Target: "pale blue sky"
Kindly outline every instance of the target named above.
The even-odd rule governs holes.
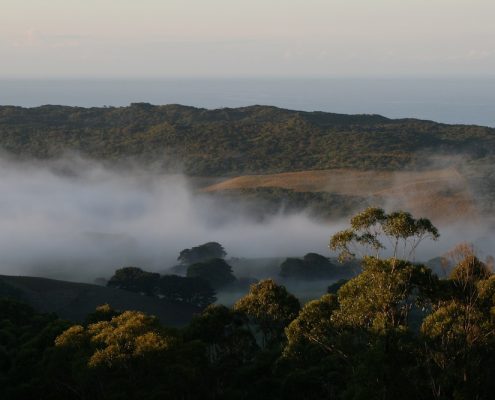
[[[310,76],[492,75],[495,70],[495,0],[150,0],[0,0],[0,77],[163,77],[186,76],[212,77],[235,76]]]

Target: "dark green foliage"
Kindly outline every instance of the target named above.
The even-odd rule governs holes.
[[[0,298],[7,298],[17,300],[22,300],[22,292],[18,289],[4,281],[4,280],[0,278]]]
[[[116,271],[112,278],[108,281],[107,286],[140,293],[150,296],[156,297],[174,303],[185,303],[199,308],[203,308],[216,301],[216,294],[208,280],[201,277],[183,277],[175,275],[167,275],[161,276],[157,273],[151,273],[135,267],[126,267]]]
[[[462,153],[474,159],[493,157],[495,146],[495,129],[462,125],[449,125],[411,119],[392,120],[376,115],[347,115],[317,112],[299,112],[264,106],[256,106],[233,109],[208,110],[176,105],[158,106],[134,104],[128,107],[88,108],[53,106],[26,108],[6,106],[0,107],[0,147],[15,155],[49,158],[60,154],[66,150],[75,150],[84,155],[103,160],[118,160],[128,156],[142,160],[166,162],[166,167],[174,167],[180,163],[190,175],[232,175],[250,173],[268,173],[332,168],[395,169],[406,166],[424,167],[424,154],[438,154]]]
[[[280,266],[280,277],[305,280],[324,279],[334,279],[342,273],[343,268],[338,267],[334,264],[332,264],[328,258],[316,253],[307,253],[303,259],[291,258],[286,259]]]
[[[273,280],[270,279],[259,282],[251,286],[249,293],[235,303],[234,309],[246,315],[255,325],[263,335],[263,346],[276,344],[282,334],[284,329],[297,315],[300,308],[300,304],[297,298],[287,291],[285,287],[281,285],[277,285]]]
[[[185,249],[181,251],[177,260],[186,265],[207,261],[216,258],[224,258],[227,254],[224,249],[222,245],[216,242],[210,242],[194,247],[190,249]]]
[[[220,258],[214,258],[207,261],[193,264],[187,268],[187,278],[200,278],[210,283],[211,286],[215,289],[219,289],[235,282],[236,279],[232,272],[231,266],[224,260]]]
[[[135,267],[125,267],[115,271],[114,275],[108,280],[107,286],[145,294],[152,295],[155,287],[160,277],[159,273],[154,273],[143,271],[142,269]]]
[[[164,275],[166,276],[161,276],[155,288],[155,294],[162,298],[163,298],[172,302],[181,302],[190,304],[198,307],[203,308],[216,301],[216,294],[209,283],[204,279],[196,277],[183,277],[175,275]]]
[[[0,398],[7,400],[43,398],[56,398],[59,388],[53,384],[52,378],[47,370],[47,357],[56,337],[69,327],[69,323],[57,319],[54,315],[38,314],[31,307],[13,300],[0,299]]]
[[[210,305],[199,315],[194,318],[186,329],[185,334],[188,338],[201,340],[209,346],[208,351],[210,361],[217,364],[228,361],[232,366],[236,364],[240,365],[252,359],[258,348],[256,341],[250,330],[246,327],[242,315],[222,305]]]

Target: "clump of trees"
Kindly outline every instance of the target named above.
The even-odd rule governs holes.
[[[331,262],[330,259],[319,254],[315,253],[307,253],[302,259],[298,258],[288,258],[281,263],[280,268],[280,276],[284,278],[291,278],[304,280],[327,279],[334,279],[340,275],[344,275],[350,271],[346,271]]]
[[[137,267],[130,266],[128,267],[124,267],[116,270],[113,276],[107,281],[107,286],[134,292],[146,294],[152,296],[155,292],[157,283],[160,278],[160,274],[145,271]]]
[[[209,242],[198,246],[187,249],[182,250],[179,255],[177,260],[184,265],[188,265],[196,263],[203,262],[218,258],[223,259],[227,254],[225,250],[221,244],[217,242]]]
[[[187,278],[199,278],[208,282],[213,288],[217,290],[235,282],[236,279],[232,271],[232,267],[224,260],[220,258],[214,258],[207,261],[195,263],[188,266],[187,271]]]
[[[140,293],[173,302],[186,303],[197,307],[204,308],[216,301],[216,293],[208,280],[200,276],[191,276],[185,277],[174,275],[166,275],[160,276],[160,274],[148,272],[136,267],[125,267],[115,271],[114,275],[108,281],[107,286]]]

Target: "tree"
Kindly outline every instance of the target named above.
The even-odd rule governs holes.
[[[137,311],[127,311],[106,321],[101,321],[87,325],[74,325],[62,332],[56,339],[53,354],[58,362],[58,368],[55,368],[51,382],[56,382],[66,389],[67,395],[60,398],[95,398],[99,399],[134,398],[145,399],[168,398],[193,398],[196,393],[204,392],[207,388],[203,386],[206,374],[205,346],[198,342],[184,343],[181,337],[173,330],[162,327],[156,318]]]
[[[291,257],[284,260],[280,265],[280,271],[279,275],[284,278],[298,277],[304,275],[305,269],[305,264],[303,260],[296,258]]]
[[[145,294],[152,295],[155,286],[160,276],[158,273],[154,273],[143,271],[142,269],[135,267],[125,267],[115,271],[114,275],[110,279],[107,284],[107,286]]]
[[[346,380],[345,375],[347,359],[340,348],[341,337],[339,331],[332,322],[332,315],[339,305],[336,296],[327,294],[316,300],[311,301],[305,304],[296,319],[291,322],[285,330],[287,341],[284,348],[281,360],[289,363],[288,369],[285,373],[283,390],[288,398],[303,398],[307,399],[338,398],[336,393]]]
[[[401,329],[408,326],[408,318],[411,310],[416,304],[421,308],[430,301],[429,297],[437,286],[438,279],[427,267],[400,260],[391,259],[383,260],[372,257],[366,257],[363,261],[363,272],[343,285],[338,291],[338,296],[340,307],[335,313],[334,318],[335,322],[345,326],[370,330],[374,332],[385,332],[392,330]]]
[[[425,343],[426,356],[432,391],[437,398],[474,398],[483,392],[488,397],[495,389],[492,378],[488,372],[493,366],[494,360],[490,355],[495,349],[495,325],[494,321],[495,291],[495,278],[486,264],[480,261],[471,245],[462,243],[446,255],[453,262],[457,262],[447,282],[446,289],[435,306],[432,313],[423,320],[421,330]]]
[[[333,264],[332,264],[328,258],[316,253],[307,253],[302,260],[297,258],[287,258],[280,266],[280,276],[287,278],[312,279],[332,279],[338,274],[337,267]]]
[[[104,304],[97,307],[95,311],[87,315],[85,322],[86,325],[102,321],[110,321],[114,317],[118,316],[120,313],[112,308],[109,304]]]
[[[57,336],[71,325],[67,321],[60,320],[53,314],[39,314],[29,305],[13,300],[0,297],[0,398],[6,400],[13,399],[30,399],[63,398],[59,387],[54,382],[48,370],[46,361],[54,341]]]
[[[83,346],[87,343],[91,343],[95,348],[88,360],[88,367],[106,366],[111,367],[126,367],[131,361],[148,353],[161,352],[173,344],[174,338],[166,335],[160,330],[160,326],[156,318],[137,311],[126,311],[121,314],[112,318],[108,321],[101,321],[91,324],[86,328],[80,325],[74,325],[58,336],[55,342],[56,346],[63,347]]]
[[[208,261],[193,264],[188,267],[187,272],[187,277],[192,278],[200,278],[206,280],[215,289],[219,289],[231,283],[235,282],[236,279],[232,272],[231,266],[221,258],[215,258]]]
[[[189,265],[195,263],[207,261],[216,258],[224,258],[227,254],[222,245],[216,242],[209,242],[189,249],[185,249],[181,251],[178,257],[178,261],[185,265]]]
[[[354,258],[359,252],[361,256],[368,255],[379,257],[381,251],[386,249],[383,238],[392,246],[392,257],[406,259],[414,258],[415,250],[422,241],[427,238],[437,240],[439,236],[438,231],[428,219],[422,218],[415,220],[409,212],[399,211],[388,214],[381,208],[371,207],[351,218],[351,228],[335,233],[331,238],[329,245],[330,249],[339,252],[339,257],[341,261]]]
[[[294,296],[288,292],[284,286],[278,285],[272,280],[268,279],[251,286],[249,293],[235,303],[234,309],[243,313],[257,326],[263,335],[263,345],[272,344],[279,340],[283,334],[284,329],[298,314],[300,307],[299,300]]]
[[[180,302],[190,304],[200,308],[204,308],[216,301],[216,294],[207,280],[197,277],[183,277],[175,275],[166,275],[160,277],[156,284],[155,293],[159,297],[172,302]]]
[[[331,354],[335,352],[335,337],[337,334],[335,327],[331,320],[332,315],[339,307],[338,300],[335,295],[327,294],[318,299],[308,302],[302,309],[296,319],[291,322],[285,331],[287,338],[287,343],[284,350],[285,356],[314,361],[315,355],[318,359],[322,352],[326,352]]]
[[[195,316],[186,330],[186,336],[195,339],[199,339],[208,345],[208,353],[210,362],[218,364],[222,362],[227,362],[239,365],[253,358],[257,349],[256,340],[249,330],[245,326],[244,321],[238,313],[222,305],[210,305],[199,315]]]

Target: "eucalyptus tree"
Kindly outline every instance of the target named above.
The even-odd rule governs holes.
[[[410,213],[403,211],[398,211],[387,214],[382,208],[370,207],[352,217],[350,221],[350,228],[337,232],[331,237],[329,245],[330,249],[339,252],[339,259],[343,261],[356,257],[369,255],[379,258],[383,250],[391,249],[393,258],[399,258],[407,260],[414,259],[415,252],[419,244],[425,239],[437,240],[439,236],[437,228],[426,218],[414,219]]]

